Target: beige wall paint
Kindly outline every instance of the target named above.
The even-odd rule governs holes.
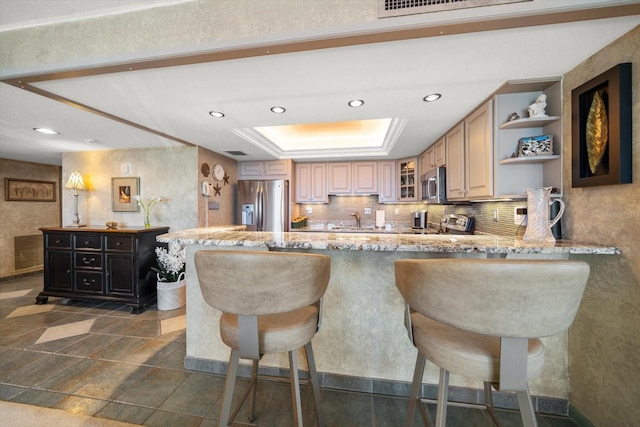
[[[60,210],[61,203],[60,190],[60,179],[61,167],[3,159],[0,159],[0,189],[2,194],[0,200],[0,278],[12,276],[32,271],[34,269],[15,271],[14,244],[14,237],[26,235],[41,235],[39,228],[45,226],[59,226],[61,221]],[[14,178],[47,181],[56,182],[56,202],[48,202],[5,201],[5,178]],[[35,270],[41,270],[41,266]]]
[[[62,168],[63,180],[76,170],[82,174],[89,189],[80,195],[79,208],[81,222],[94,225],[103,225],[108,221],[116,221],[121,226],[142,226],[144,222],[144,212],[112,212],[111,185],[113,177],[130,176],[140,178],[140,195],[145,201],[154,196],[162,197],[163,201],[153,207],[150,218],[152,225],[170,226],[172,231],[194,228],[204,224],[204,205],[199,189],[201,158],[210,163],[217,162],[224,163],[234,177],[235,161],[201,148],[193,147],[122,150],[96,151],[64,154]],[[71,224],[73,200],[71,194],[63,194],[62,202],[63,210],[63,224]],[[230,224],[233,220],[231,212],[225,210],[215,219],[222,224]],[[119,168],[124,164],[130,165],[130,175],[122,175]],[[231,198],[230,192],[224,192],[220,198]]]
[[[197,167],[198,175],[196,185],[198,189],[204,179],[212,182],[220,187],[220,195],[213,194],[208,197],[203,197],[199,192],[198,199],[198,226],[201,227],[235,224],[235,208],[237,185],[237,163],[235,160],[225,157],[206,149],[198,148],[198,160]],[[217,183],[212,176],[212,171],[215,164],[220,164],[225,170],[226,174],[230,177],[226,186],[223,181]],[[201,167],[205,162],[211,170],[209,176],[205,177],[201,171]],[[207,210],[208,204],[212,202],[216,202],[220,205],[218,210]]]
[[[564,80],[563,141],[571,141],[571,90],[620,63],[632,61],[633,95],[633,184],[571,189],[571,145],[567,142],[562,149],[565,159],[564,176],[566,205],[565,221],[570,239],[587,242],[621,247],[622,256],[581,257],[591,264],[592,272],[577,318],[569,333],[570,404],[597,426],[628,426],[640,419],[640,306],[640,87],[640,26],[636,28],[566,74]]]

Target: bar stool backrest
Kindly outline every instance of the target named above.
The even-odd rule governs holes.
[[[397,260],[395,270],[397,287],[408,305],[413,309],[430,318],[464,330],[492,336],[537,338],[556,334],[567,329],[575,318],[589,275],[589,265],[581,261],[546,260],[476,259],[422,259],[418,260]]]
[[[325,293],[330,275],[330,258],[322,255],[300,253],[223,250],[206,250],[195,253],[195,263],[201,290],[205,301],[211,306],[224,312],[240,315],[260,315],[284,313],[316,303]]]

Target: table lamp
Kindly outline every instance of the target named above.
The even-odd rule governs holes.
[[[81,190],[83,191],[88,189],[84,185],[82,176],[76,171],[71,174],[65,186],[66,189],[74,189],[74,213],[73,226],[80,227],[85,225],[80,223],[78,211],[78,198],[79,194],[78,191]]]

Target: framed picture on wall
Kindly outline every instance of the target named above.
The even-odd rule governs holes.
[[[137,201],[133,196],[140,194],[140,177],[114,177],[112,180],[112,212],[138,212],[139,209]]]
[[[5,178],[5,201],[19,201],[52,202],[56,201],[56,182],[19,179]]]
[[[572,187],[582,187],[632,183],[632,86],[631,63],[621,63],[571,91],[572,93]]]

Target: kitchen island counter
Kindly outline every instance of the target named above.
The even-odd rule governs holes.
[[[281,249],[346,250],[396,252],[476,253],[491,254],[554,254],[558,255],[579,254],[620,254],[619,248],[580,243],[562,239],[553,244],[524,244],[521,239],[511,237],[487,235],[419,234],[338,233],[316,232],[265,232],[233,231],[222,228],[198,228],[169,233],[158,237],[158,241],[165,242],[176,240],[186,245],[221,246],[241,247],[247,250],[254,248]]]
[[[564,241],[551,245],[526,245],[514,238],[483,235],[435,235],[297,232],[279,233],[236,231],[205,228],[180,231],[158,236],[160,242],[179,241],[187,248],[187,319],[185,368],[224,374],[230,351],[219,337],[219,312],[206,304],[200,291],[194,264],[194,253],[200,250],[240,250],[285,251],[325,254],[331,256],[331,278],[324,298],[322,326],[313,341],[317,368],[324,386],[358,391],[407,395],[417,352],[408,340],[403,321],[404,301],[395,286],[394,263],[396,259],[419,258],[525,258],[566,259],[574,255],[598,256],[619,254],[619,248]],[[547,349],[545,367],[542,376],[530,382],[532,394],[545,398],[559,407],[568,400],[568,341],[566,332],[542,339]],[[287,354],[266,355],[260,363],[269,372],[284,370],[288,367]],[[452,374],[451,385],[475,389],[468,395],[481,396],[482,385]],[[423,381],[434,384],[438,382],[438,369],[429,363]]]

